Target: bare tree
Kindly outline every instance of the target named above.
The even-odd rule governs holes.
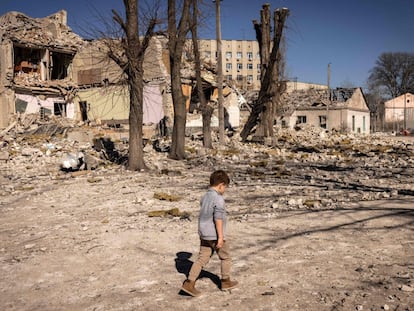
[[[182,89],[181,80],[181,73],[182,55],[187,33],[188,33],[189,29],[190,5],[192,0],[184,0],[182,6],[182,12],[180,20],[177,26],[176,7],[176,0],[168,0],[168,19],[169,55],[171,67],[171,86],[174,114],[174,119],[171,148],[169,154],[169,158],[177,160],[185,159],[185,138],[186,112],[185,100]]]
[[[192,0],[192,17],[190,26],[194,51],[194,57],[196,76],[196,85],[199,101],[200,99],[200,104],[199,108],[202,114],[203,128],[203,146],[212,149],[211,124],[211,119],[214,109],[211,105],[209,105],[206,98],[204,93],[202,80],[201,73],[201,63],[199,47],[198,40],[198,17],[199,13],[198,6],[198,0]]]
[[[125,13],[126,19],[124,21],[120,14],[114,10],[112,11],[114,20],[120,25],[125,35],[121,41],[121,50],[109,49],[108,56],[115,61],[127,76],[129,91],[130,102],[129,121],[129,148],[128,169],[133,171],[147,169],[144,159],[143,150],[143,136],[142,132],[143,118],[143,64],[145,52],[148,46],[153,33],[156,22],[155,18],[150,20],[146,33],[142,41],[139,37],[138,10],[138,0],[123,0],[125,8]]]
[[[280,61],[279,48],[285,21],[289,13],[288,8],[283,8],[281,9],[276,9],[274,13],[275,14],[274,19],[275,27],[273,39],[273,45],[268,64],[261,67],[266,69],[265,70],[260,89],[257,101],[254,105],[247,121],[240,135],[243,141],[246,141],[248,136],[249,136],[254,128],[260,121],[263,127],[266,126],[267,130],[267,135],[272,134],[271,129],[269,132],[269,127],[273,127],[274,113],[274,104],[277,100],[277,98],[273,98],[277,95],[278,85],[278,67],[279,69],[278,61]],[[264,38],[262,35],[259,40],[262,44],[264,49],[267,47],[262,43]],[[257,32],[257,25],[255,25],[256,30]]]
[[[382,53],[377,60],[375,66],[371,71],[368,80],[369,88],[372,90],[380,88],[385,95],[392,98],[396,97],[407,92],[414,92],[414,53],[408,53],[398,52],[394,53]]]

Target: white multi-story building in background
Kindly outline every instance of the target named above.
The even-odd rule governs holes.
[[[241,89],[250,90],[259,90],[260,88],[261,75],[260,66],[260,55],[258,42],[254,40],[222,40],[222,67],[223,77],[225,81],[236,86]],[[213,64],[217,64],[217,43],[215,39],[208,40],[204,39],[200,39],[199,42],[201,57],[204,61]]]

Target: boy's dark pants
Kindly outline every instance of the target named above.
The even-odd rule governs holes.
[[[221,262],[221,273],[222,279],[230,279],[231,258],[229,252],[229,247],[225,240],[223,246],[219,249],[216,248],[217,240],[206,240],[200,239],[200,249],[197,261],[193,263],[190,271],[188,276],[188,280],[192,281],[196,281],[201,271],[208,263],[215,250]]]

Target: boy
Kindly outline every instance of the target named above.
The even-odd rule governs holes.
[[[238,282],[230,280],[231,258],[229,252],[229,246],[226,240],[226,213],[223,195],[230,182],[230,178],[228,177],[227,173],[222,170],[217,170],[212,173],[210,177],[210,186],[207,192],[202,198],[200,202],[200,212],[198,224],[198,231],[200,239],[200,249],[197,261],[193,263],[187,279],[184,282],[181,290],[194,297],[201,294],[195,287],[195,283],[203,267],[206,266],[215,250],[221,262],[221,290],[229,290],[237,286]]]

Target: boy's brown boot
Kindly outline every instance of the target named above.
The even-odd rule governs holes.
[[[190,295],[194,297],[200,296],[201,294],[201,292],[196,289],[195,286],[195,281],[193,281],[186,279],[188,280],[185,280],[181,288],[181,290]]]
[[[236,281],[231,281],[230,278],[226,278],[228,279],[222,279],[221,282],[221,290],[229,290],[235,288],[238,284],[238,282]]]

